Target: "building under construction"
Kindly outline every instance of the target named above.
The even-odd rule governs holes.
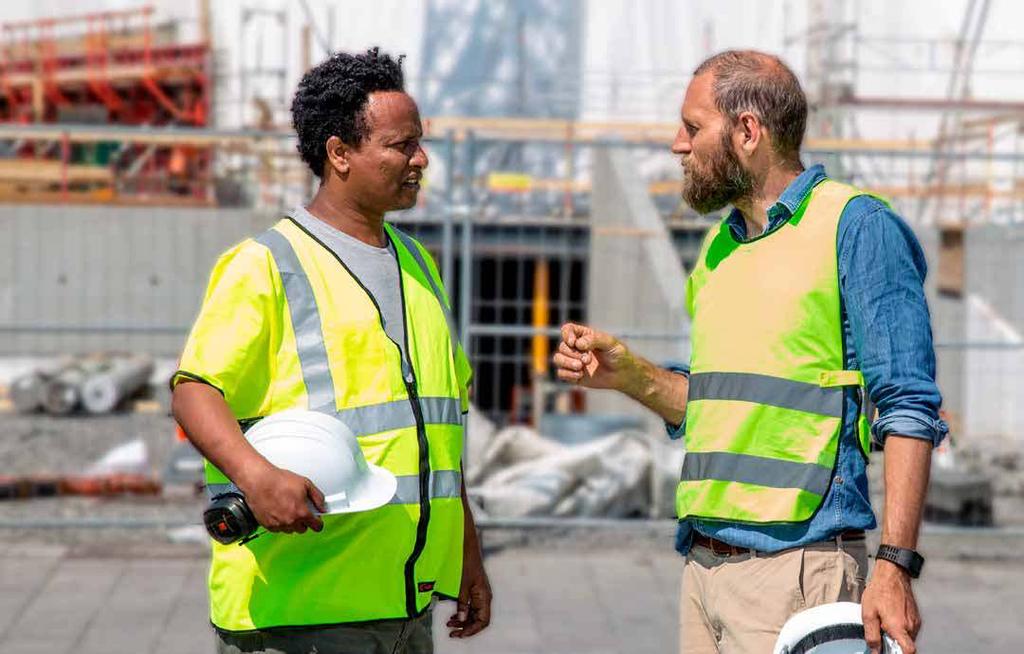
[[[204,461],[170,414],[168,382],[219,253],[262,231],[314,192],[316,180],[297,156],[288,105],[301,73],[334,51],[359,52],[373,46],[404,58],[405,85],[420,107],[429,161],[416,207],[387,217],[421,240],[436,258],[475,374],[459,469],[492,586],[500,595],[488,630],[470,640],[436,637],[437,652],[662,652],[678,650],[681,559],[673,547],[676,496],[687,443],[667,438],[662,421],[613,393],[575,388],[557,381],[549,364],[563,320],[581,320],[605,329],[658,363],[683,362],[690,356],[685,280],[702,237],[720,217],[697,215],[681,201],[681,163],[669,152],[691,70],[714,51],[749,47],[782,55],[803,84],[811,107],[802,161],[886,197],[917,234],[929,263],[927,290],[949,437],[934,450],[918,548],[929,560],[915,591],[925,623],[916,646],[931,653],[1017,651],[1022,640],[1024,487],[1024,85],[1024,3],[1005,0],[512,0],[297,0],[40,0],[0,3],[0,533],[0,652],[195,652],[215,646],[205,581],[211,568]],[[867,497],[880,519],[885,505],[883,452],[872,452]],[[432,497],[457,487],[422,467]],[[455,607],[437,604],[432,633],[442,633]],[[862,542],[843,533],[839,547],[875,548],[879,529]],[[257,557],[276,547],[265,535],[249,546]],[[275,577],[267,574],[252,588],[268,598]],[[859,496],[861,478],[831,478]],[[425,513],[432,534],[446,525]]]
[[[338,17],[313,15],[308,4],[271,10],[239,3],[197,4],[199,29],[191,36],[150,7],[4,23],[0,70],[0,226],[7,266],[0,270],[0,320],[6,355],[57,355],[120,348],[173,359],[182,344],[215,256],[233,242],[262,229],[311,192],[313,179],[294,154],[284,82],[340,44],[331,29]],[[625,405],[581,395],[554,383],[547,363],[561,322],[584,319],[611,330],[661,362],[688,357],[683,281],[703,234],[716,217],[695,215],[679,201],[681,171],[667,149],[678,126],[670,116],[644,114],[634,103],[660,100],[644,93],[659,88],[677,103],[693,63],[662,63],[674,73],[643,73],[642,61],[623,71],[591,73],[585,42],[618,17],[589,14],[583,2],[528,1],[507,4],[427,2],[423,17],[421,53],[407,70],[411,89],[421,104],[431,164],[419,207],[392,218],[432,249],[452,292],[462,334],[476,367],[475,404],[500,423],[537,423],[549,415],[584,410],[623,413]],[[805,6],[806,32],[787,37],[779,53],[804,63],[800,73],[814,106],[804,163],[826,162],[830,173],[889,197],[917,231],[932,263],[931,299],[947,406],[967,432],[1015,434],[1024,426],[1022,409],[985,398],[986,387],[1024,390],[1024,300],[1024,150],[1020,149],[1024,99],[983,100],[974,93],[985,73],[987,2],[970,2],[958,39],[882,39],[860,29],[855,2],[812,0]],[[945,96],[893,96],[862,89],[860,77],[885,64],[878,51],[900,52],[900,65],[948,82]],[[869,126],[922,114],[935,133],[874,136]],[[256,43],[272,43],[295,50],[275,65],[245,59]],[[235,22],[231,48],[216,42],[224,22]],[[710,53],[714,26],[699,30]]]
[[[152,6],[130,10],[101,12],[4,23],[0,27],[0,119],[12,126],[88,125],[155,128],[171,126],[207,127],[209,118],[211,83],[211,60],[208,44],[181,41],[174,22],[157,22]],[[52,139],[22,138],[6,142],[0,192],[7,201],[56,201],[73,196],[75,201],[172,203],[183,199],[209,204],[210,148],[190,145],[161,145],[108,138],[71,138],[65,133]]]

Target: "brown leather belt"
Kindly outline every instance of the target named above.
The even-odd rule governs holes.
[[[733,556],[755,552],[750,548],[737,547],[716,539],[709,537],[698,532],[694,534],[693,545],[705,547],[717,556]],[[837,535],[836,537],[822,542],[831,542],[837,539],[844,541],[861,541],[865,539],[865,532],[862,530],[849,530]]]

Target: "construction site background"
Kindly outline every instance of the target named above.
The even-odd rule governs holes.
[[[632,578],[622,602],[645,606],[654,597],[673,602],[672,495],[684,452],[656,419],[616,395],[557,384],[548,362],[563,321],[585,321],[608,330],[657,363],[685,362],[690,354],[684,283],[704,233],[719,217],[694,214],[680,199],[681,168],[669,151],[689,73],[706,55],[734,46],[779,53],[796,71],[812,104],[803,164],[824,163],[829,174],[887,197],[919,236],[929,264],[928,295],[949,439],[935,454],[923,548],[935,573],[927,588],[956,595],[968,576],[1011,598],[1000,610],[1020,610],[1023,599],[1009,588],[1024,569],[1024,123],[1024,7],[1009,0],[965,0],[936,4],[920,0],[669,1],[571,0],[372,2],[238,0],[153,3],[43,0],[0,8],[0,571],[0,605],[17,609],[0,623],[0,651],[26,651],[78,559],[96,560],[100,550],[125,561],[202,557],[198,458],[170,419],[168,381],[218,253],[267,227],[313,192],[315,180],[296,155],[288,108],[298,77],[330,52],[374,47],[405,56],[406,85],[420,105],[430,163],[418,207],[389,218],[423,242],[438,261],[476,375],[464,468],[489,554],[514,590],[508,602],[522,629],[497,627],[479,651],[550,651],[549,624],[532,609],[536,589],[515,577],[566,565],[566,549],[626,577],[642,569],[650,587]],[[1024,633],[1017,622],[987,631],[957,612],[956,603],[930,602],[945,619],[926,623],[927,652],[962,651],[968,630],[992,647],[1014,644]],[[100,603],[70,610],[68,641],[119,652],[110,616],[131,606]],[[172,651],[183,644],[166,635],[196,571],[186,566],[145,651]],[[596,651],[672,650],[674,605],[648,626],[665,634],[628,648],[621,633]],[[38,544],[54,544],[48,576],[15,581]],[[92,579],[98,590],[146,586],[128,576]],[[882,455],[871,469],[873,500],[880,509]],[[600,588],[587,588],[576,599],[591,607]],[[566,640],[557,651],[595,651]]]

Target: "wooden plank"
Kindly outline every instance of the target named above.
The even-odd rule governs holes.
[[[199,71],[195,68],[184,65],[174,66],[156,66],[144,65],[111,65],[104,68],[102,74],[103,79],[110,82],[127,81],[133,81],[148,77],[162,81],[188,81],[194,79]],[[97,74],[96,70],[84,67],[58,70],[49,76],[49,80],[61,85],[75,83],[85,83],[96,78]],[[38,76],[34,73],[20,73],[7,76],[8,82],[11,86],[29,86]]]
[[[8,59],[13,65],[37,59],[43,43],[52,48],[52,55],[62,58],[82,57],[95,52],[116,52],[128,50],[142,51],[149,40],[149,47],[154,48],[170,45],[176,40],[177,32],[173,23],[167,23],[152,28],[147,32],[140,27],[123,31],[106,33],[102,38],[102,43],[98,45],[96,35],[84,33],[64,35],[48,39],[35,39],[9,44]]]
[[[501,118],[481,118],[457,116],[438,116],[423,119],[425,132],[429,138],[444,138],[450,130],[457,140],[462,140],[471,132],[480,137],[514,140],[518,139],[586,142],[605,137],[615,137],[631,142],[642,142],[664,145],[670,142],[677,129],[674,123],[581,122],[541,119]],[[136,143],[165,143],[171,145],[234,145],[251,148],[259,144],[291,139],[295,135],[289,130],[270,132],[236,131],[184,128],[140,127],[136,128],[92,126],[70,126],[63,129],[57,125],[33,125],[28,129],[22,126],[0,124],[0,139],[57,140],[67,135],[72,143],[103,141],[116,141]],[[879,149],[917,153],[931,152],[932,146],[928,141],[902,140],[833,139],[822,140],[809,139],[804,146],[809,149],[822,149],[838,152],[874,151]]]
[[[940,229],[940,242],[938,268],[937,288],[940,294],[952,297],[961,297],[964,291],[964,239],[962,226],[956,225],[942,225]]]
[[[82,183],[89,182],[93,183],[112,184],[114,179],[111,169],[106,167],[76,164],[67,165],[66,170],[60,161],[29,159],[0,159],[0,181],[4,182],[53,183],[60,183],[65,177],[69,183]]]
[[[0,187],[0,204],[8,203],[19,204],[61,204],[70,202],[75,204],[94,205],[135,206],[171,206],[201,208],[216,206],[216,201],[190,196],[166,195],[160,194],[141,196],[113,195],[92,191],[85,192],[69,190],[66,195],[58,191],[30,191],[18,192]]]

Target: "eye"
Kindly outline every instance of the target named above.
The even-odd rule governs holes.
[[[403,141],[393,144],[394,148],[409,156],[413,155],[419,147],[419,139],[408,139]]]
[[[684,122],[685,127],[688,134],[690,138],[693,138],[699,130],[698,127],[688,122]]]

